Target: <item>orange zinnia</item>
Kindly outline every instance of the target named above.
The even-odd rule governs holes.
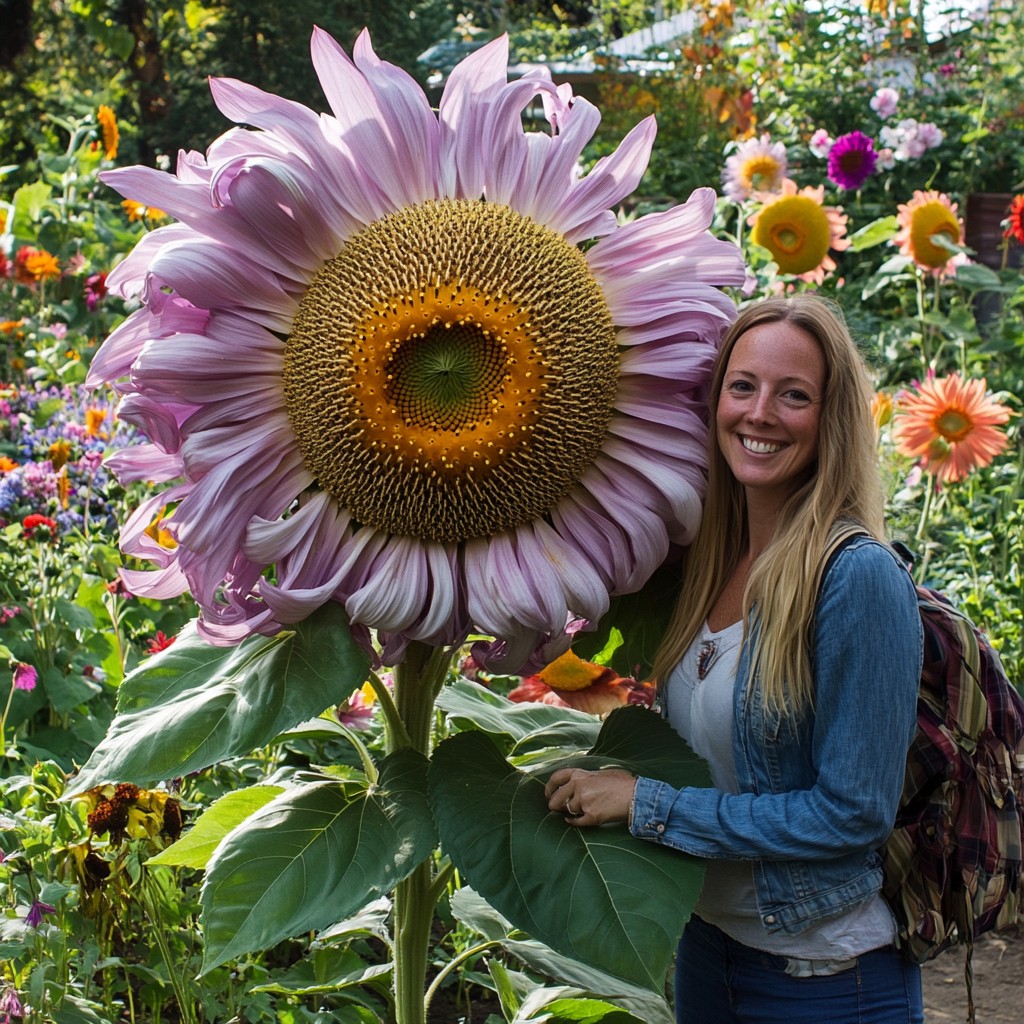
[[[1004,233],[1004,237],[1013,239],[1024,245],[1024,194],[1014,196],[1009,209],[1007,219],[1007,227]]]
[[[1006,433],[996,428],[1008,421],[1012,411],[986,395],[986,380],[982,378],[964,381],[957,372],[940,379],[930,377],[901,399],[895,414],[893,437],[901,453],[920,460],[923,469],[935,475],[939,484],[963,480],[972,470],[989,464],[1008,444]]]

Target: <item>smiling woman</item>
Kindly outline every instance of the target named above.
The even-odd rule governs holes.
[[[489,654],[519,665],[541,643],[561,644],[569,618],[599,619],[611,593],[635,591],[664,559],[670,540],[689,541],[699,521],[706,431],[699,400],[720,337],[736,313],[722,286],[743,284],[744,266],[736,248],[709,235],[716,196],[705,188],[674,209],[620,226],[612,209],[640,182],[654,138],[654,120],[646,120],[584,177],[575,168],[599,120],[598,110],[540,71],[506,82],[507,40],[498,39],[475,52],[452,72],[436,115],[411,77],[378,59],[364,32],[351,59],[319,29],[312,36],[312,57],[333,112],[324,116],[236,81],[213,80],[214,99],[226,116],[258,130],[233,129],[202,154],[183,153],[175,175],[136,166],[103,176],[118,190],[181,221],[152,232],[108,278],[109,288],[144,304],[106,343],[91,366],[90,384],[110,383],[122,396],[120,417],[142,426],[153,443],[114,457],[122,478],[179,482],[141,507],[123,530],[124,551],[156,562],[155,571],[126,573],[132,592],[164,597],[190,588],[202,609],[201,631],[212,642],[230,643],[298,621],[329,600],[340,602],[357,628],[377,630],[386,664],[400,660],[409,641],[448,646],[477,631],[497,639]],[[524,133],[520,112],[540,95],[552,133]],[[154,544],[149,527],[157,516],[171,543]]]

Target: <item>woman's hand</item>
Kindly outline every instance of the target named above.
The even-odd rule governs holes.
[[[553,773],[544,789],[550,811],[564,814],[568,823],[579,826],[594,826],[612,822],[626,822],[628,818],[637,778],[627,772],[615,769],[594,771],[566,767]]]

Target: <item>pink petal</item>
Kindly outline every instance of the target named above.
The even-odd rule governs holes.
[[[508,36],[501,35],[468,56],[453,69],[447,80],[439,106],[440,136],[440,160],[444,195],[456,198],[479,198],[483,195],[492,156],[482,151],[480,141],[483,137],[490,106],[500,88],[507,82]]]

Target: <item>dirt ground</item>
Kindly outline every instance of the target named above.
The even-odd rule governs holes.
[[[978,940],[973,957],[974,981],[973,987],[977,1024],[1024,1024],[1024,931],[1018,930],[997,935],[987,935]],[[963,966],[963,953],[951,949],[924,966],[922,973],[926,1024],[961,1024],[967,1020],[967,1000]]]

